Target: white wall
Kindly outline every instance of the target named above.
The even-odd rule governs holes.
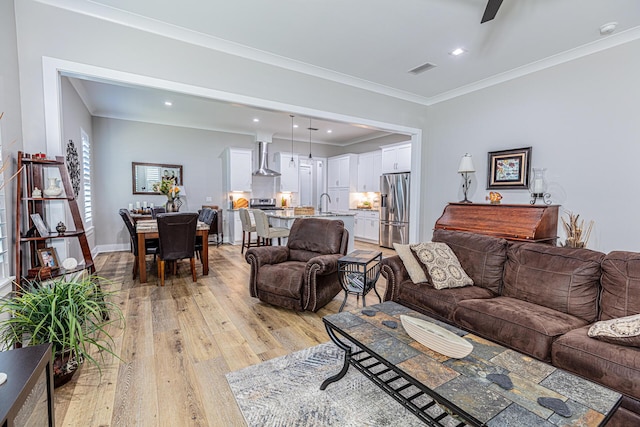
[[[148,76],[177,85],[183,84],[209,91],[218,91],[293,106],[296,112],[320,111],[352,118],[360,118],[405,128],[422,129],[426,120],[427,106],[420,105],[239,57],[110,22],[60,9],[32,0],[21,0],[16,6],[23,120],[25,138],[31,151],[45,150],[47,143],[46,121],[44,116],[45,104],[43,93],[43,56],[112,70],[137,76]]]
[[[65,145],[72,139],[78,153],[80,164],[82,164],[82,158],[83,154],[82,147],[81,130],[82,128],[92,141],[92,117],[80,97],[67,78],[63,78],[61,82],[62,117],[63,121],[62,126],[62,131],[63,135],[62,140]],[[52,240],[52,242],[57,248],[61,263],[65,256],[71,256],[77,259],[83,258],[80,246],[77,239]],[[76,228],[72,225],[73,219],[68,209],[64,218],[58,218],[54,221],[49,221],[49,226],[53,227],[57,224],[58,220],[62,219],[70,230]],[[95,240],[94,227],[85,227],[87,238],[90,247],[95,255]],[[84,195],[82,189],[77,199],[78,207],[82,216],[84,216]],[[64,248],[59,245],[66,245]],[[66,155],[66,150],[62,155]],[[93,163],[96,163],[95,158]]]
[[[640,225],[637,214],[640,210],[637,180],[640,152],[640,41],[635,41],[432,106],[429,112],[426,184],[430,197],[426,211],[426,224],[434,224],[447,202],[462,200],[461,177],[456,172],[460,159],[465,152],[472,154],[476,169],[469,195],[475,203],[486,202],[487,152],[505,149],[532,146],[532,167],[546,167],[553,202],[587,220],[594,220],[596,224],[588,247],[606,252],[617,249],[640,251]],[[527,190],[504,190],[502,203],[528,203],[530,199]]]
[[[127,232],[118,213],[118,209],[127,207],[129,203],[146,201],[158,206],[166,203],[166,197],[161,195],[132,195],[132,162],[141,162],[183,165],[183,180],[186,192],[186,210],[196,211],[204,204],[216,204],[223,206],[221,153],[228,146],[253,149],[256,139],[250,136],[128,121],[95,117],[93,121],[94,147],[94,178],[95,182],[94,195],[96,232],[96,241],[102,250],[121,249],[128,245],[129,239]],[[211,202],[206,201],[206,197],[213,197]]]
[[[8,181],[15,171],[15,161],[17,152],[23,148],[22,133],[21,106],[19,89],[19,78],[13,1],[0,1],[0,113],[2,117],[0,121],[0,133],[2,144],[2,160],[9,165],[3,173],[5,185],[5,199],[7,226],[7,236],[14,236],[15,218],[14,209],[16,197],[15,192],[15,181]],[[10,271],[13,272],[14,266],[14,242],[11,237],[5,241],[8,246],[8,255]],[[0,296],[11,289],[11,281],[4,283],[0,279]]]

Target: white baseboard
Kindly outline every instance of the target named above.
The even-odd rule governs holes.
[[[130,251],[130,244],[110,244],[108,245],[100,245],[96,246],[92,252],[96,252],[96,254],[112,252]]]

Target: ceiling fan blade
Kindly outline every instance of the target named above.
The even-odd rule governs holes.
[[[486,7],[484,14],[482,18],[481,23],[485,23],[486,22],[494,19],[503,1],[504,0],[489,0]]]

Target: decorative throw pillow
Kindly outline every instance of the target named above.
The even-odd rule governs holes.
[[[402,261],[412,281],[416,284],[420,283],[429,282],[428,278],[425,273],[422,267],[414,255],[409,245],[403,245],[395,243],[393,245],[396,252]]]
[[[588,331],[588,336],[605,342],[627,346],[640,347],[640,314],[633,315],[604,321],[599,321],[592,325]]]
[[[461,287],[469,285],[473,285],[473,281],[466,273],[461,266],[455,254],[447,244],[440,242],[430,242],[410,245],[411,249],[417,254],[418,258],[426,267],[431,278],[431,282],[436,289],[441,289]]]

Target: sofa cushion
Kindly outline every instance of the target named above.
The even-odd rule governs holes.
[[[640,253],[620,251],[615,251],[607,254],[602,262],[602,267],[603,273],[601,281],[602,287],[600,320],[607,320],[636,314],[640,314]]]
[[[445,243],[437,242],[429,242],[411,245],[411,249],[417,254],[418,258],[427,268],[431,281],[430,283],[437,289],[453,288],[473,285],[473,282],[465,272],[461,266],[455,254]]]
[[[640,315],[633,315],[620,318],[597,322],[590,327],[588,331],[588,336],[603,341],[615,344],[632,346],[636,347],[640,347]]]
[[[257,286],[257,290],[289,298],[300,299],[303,285],[306,262],[298,261],[286,261],[278,264],[268,265],[261,265]]]
[[[577,317],[532,303],[508,297],[501,296],[489,299],[472,299],[460,301],[457,308],[454,312],[453,319],[461,327],[476,333],[486,338],[517,350],[521,352],[547,362],[551,361],[551,345],[556,338],[573,329],[584,326],[587,322]]]
[[[569,332],[555,340],[552,349],[552,361],[554,366],[577,374],[635,398],[640,398],[640,351],[634,347],[629,347],[612,344],[592,339],[588,335],[589,325]]]
[[[409,245],[405,245],[394,243],[393,245],[397,255],[400,257],[412,281],[416,284],[426,282],[430,282],[422,266],[411,249]]]
[[[343,238],[344,224],[342,220],[330,220],[315,218],[299,218],[294,221],[290,231],[287,243],[290,252],[289,259],[299,261],[306,261],[318,255],[334,254],[341,253],[341,247]]]
[[[590,323],[596,320],[598,313],[598,297],[601,273],[601,262],[605,254],[587,249],[574,249],[550,246],[545,244],[510,242],[507,254],[502,295],[530,302],[578,317]]]
[[[480,286],[489,289],[496,294],[500,294],[503,281],[503,272],[506,259],[507,241],[504,239],[472,233],[438,229],[433,232],[433,241],[446,243],[456,255],[463,269],[473,281],[475,286]]]
[[[434,316],[440,320],[451,321],[455,309],[460,301],[467,299],[482,299],[496,297],[489,289],[473,286],[437,290],[430,283],[424,283],[418,286],[407,280],[403,282],[399,288],[395,301],[406,306],[428,315]]]

